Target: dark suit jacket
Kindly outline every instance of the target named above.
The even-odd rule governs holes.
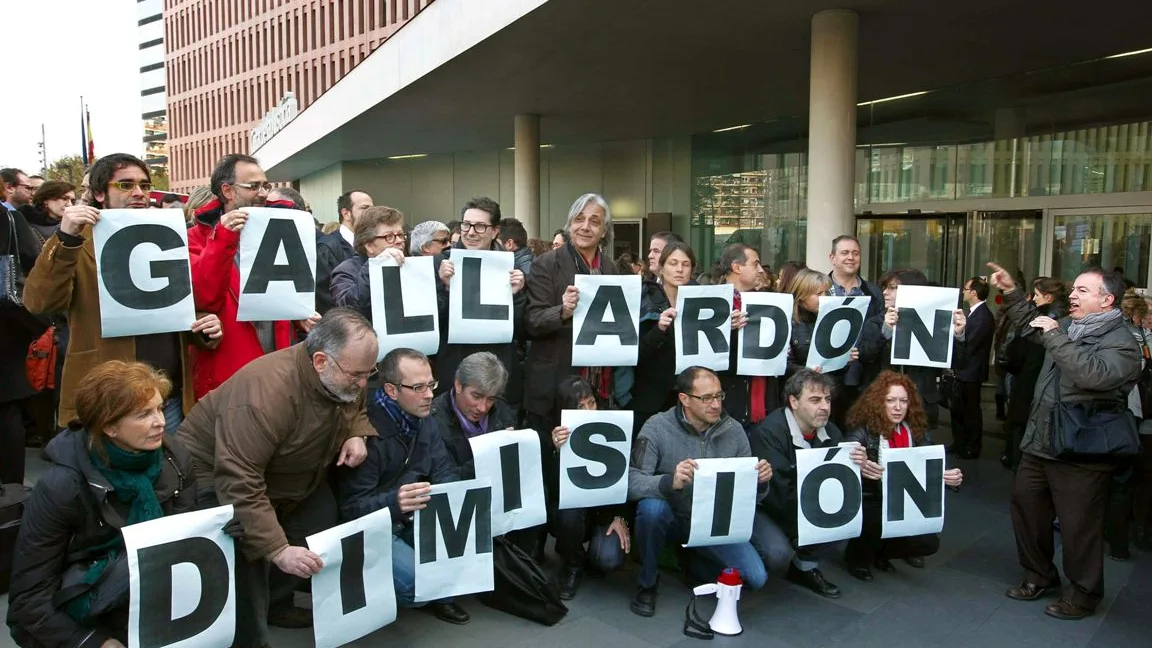
[[[317,240],[316,311],[322,315],[335,306],[331,291],[331,280],[334,269],[342,262],[355,256],[354,248],[341,236],[340,229],[329,234],[320,236]]]
[[[954,349],[953,370],[958,381],[983,383],[989,376],[989,360],[995,329],[995,320],[989,308],[989,303],[985,302],[968,315],[964,342]]]

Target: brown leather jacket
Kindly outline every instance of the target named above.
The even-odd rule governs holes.
[[[366,417],[364,394],[353,403],[339,403],[330,397],[320,381],[304,343],[253,360],[196,404],[180,427],[177,436],[190,453],[202,489],[211,484],[221,505],[232,504],[245,533],[241,547],[250,559],[267,558],[289,544],[276,514],[290,509],[314,491],[327,477],[328,467],[349,437],[378,435]]]
[[[74,394],[79,381],[92,369],[103,362],[114,360],[129,362],[136,360],[135,337],[102,338],[99,298],[99,286],[91,227],[81,232],[85,240],[80,247],[65,247],[55,233],[47,239],[25,284],[23,295],[25,306],[30,313],[41,315],[50,315],[67,312],[70,331],[70,337],[63,368],[59,414],[60,425],[64,425],[75,418]],[[195,401],[191,368],[188,356],[188,344],[200,340],[201,336],[181,333],[182,391],[184,411],[188,412]]]

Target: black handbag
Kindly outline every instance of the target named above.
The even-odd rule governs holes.
[[[955,378],[951,371],[947,370],[939,377],[939,393],[938,406],[951,410],[955,396]]]
[[[549,626],[554,625],[564,618],[568,610],[559,596],[558,588],[528,554],[504,537],[493,538],[494,590],[477,596],[481,603],[488,607]]]
[[[20,262],[18,242],[15,220],[10,210],[6,210],[9,225],[8,249],[4,254],[0,254],[0,308],[17,308],[22,307],[21,292],[23,288],[24,278]]]
[[[1055,458],[1069,461],[1104,462],[1130,458],[1140,455],[1142,450],[1136,417],[1129,409],[1126,401],[1102,400],[1063,402],[1061,398],[1060,385],[1061,373],[1059,367],[1055,365],[1055,402],[1049,416],[1049,424],[1051,433],[1050,454]]]

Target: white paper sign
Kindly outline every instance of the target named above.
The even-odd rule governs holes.
[[[867,296],[848,297],[820,296],[819,301],[819,309],[813,332],[806,367],[813,369],[820,367],[825,374],[846,367],[850,360],[851,349],[855,347],[863,326],[870,300]]]
[[[397,348],[411,348],[430,356],[438,352],[440,340],[434,257],[430,256],[407,257],[401,266],[390,254],[368,260],[373,324],[379,340],[378,362],[388,353]]]
[[[514,333],[514,314],[513,297],[510,278],[514,260],[512,253],[496,251],[476,251],[457,248],[451,248],[450,259],[454,267],[454,273],[449,288],[449,319],[448,344],[475,344],[506,343],[512,341]]]
[[[102,338],[107,338],[172,332],[189,331],[196,318],[191,279],[187,232],[182,210],[123,209],[119,210],[101,210],[99,219],[93,228],[93,242],[97,268]]]
[[[491,505],[492,489],[488,479],[471,480],[432,485],[428,505],[414,514],[415,602],[437,601],[444,598],[494,590],[494,567],[492,549]]]
[[[860,467],[852,461],[850,455],[852,443],[830,448],[796,449],[798,546],[806,546],[858,537],[862,529],[862,487]]]
[[[316,648],[333,648],[351,642],[395,621],[397,616],[397,605],[392,572],[392,524],[390,510],[386,507],[370,514],[310,536],[306,539],[309,549],[321,557],[325,567],[311,579],[312,612]]]
[[[621,504],[627,501],[628,477],[633,425],[633,412],[604,410],[562,410],[561,425],[569,429],[569,440],[561,446],[559,454],[560,477],[559,482],[559,509],[585,508]]]
[[[741,296],[742,308],[748,316],[748,324],[739,332],[739,349],[737,365],[737,374],[745,376],[780,376],[786,373],[788,365],[788,353],[793,311],[794,296],[789,293],[759,292],[742,292]]]
[[[493,535],[500,536],[513,530],[527,528],[543,524],[547,519],[541,461],[540,440],[536,432],[530,429],[493,431],[469,439],[474,458],[476,478],[489,480],[492,488],[491,522]]]
[[[639,275],[628,275],[576,275],[574,286],[580,290],[580,298],[573,313],[572,360],[571,367],[592,367],[637,366],[639,342],[638,338],[641,294],[641,281]]]
[[[731,284],[701,286],[681,286],[678,290],[676,306],[675,331],[676,373],[680,373],[689,367],[696,365],[718,371],[727,370],[729,365],[731,330],[731,312],[734,293]]]
[[[899,311],[899,318],[893,333],[891,348],[891,364],[943,368],[951,367],[954,337],[952,324],[954,311],[958,303],[959,290],[955,288],[902,285],[897,288],[895,306]]]
[[[686,547],[714,546],[746,542],[751,538],[756,505],[758,474],[756,457],[697,459],[697,466],[692,481],[692,506],[689,538]]]
[[[165,517],[124,527],[123,534],[128,563],[130,588],[129,605],[128,645],[173,648],[226,648],[233,643],[236,623],[236,595],[234,578],[236,558],[233,540],[222,529],[233,517],[233,506],[227,505],[200,511]]]
[[[241,231],[237,259],[240,276],[240,288],[237,321],[267,321],[308,319],[315,313],[316,233],[313,217],[305,211],[262,207],[249,207],[242,210],[248,214],[248,219]]]
[[[945,449],[943,445],[883,450],[880,458],[885,469],[882,478],[882,506],[883,538],[889,538],[938,533],[942,532],[944,521],[944,487],[943,475],[945,464]]]

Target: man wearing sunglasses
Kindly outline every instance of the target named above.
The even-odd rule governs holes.
[[[204,348],[215,346],[222,334],[219,318],[214,314],[200,316],[191,326],[190,333],[168,333],[110,338],[102,338],[97,271],[91,229],[99,221],[101,209],[148,209],[151,186],[149,172],[143,161],[129,154],[113,154],[99,159],[89,172],[92,204],[71,205],[65,209],[57,232],[47,239],[26,284],[24,293],[25,305],[32,313],[49,315],[67,312],[70,332],[64,363],[58,421],[65,424],[75,418],[74,391],[79,381],[98,363],[110,360],[145,362],[163,371],[173,382],[172,394],[164,404],[166,432],[174,434],[184,415],[194,403],[192,365],[189,356],[189,344]]]
[[[697,459],[748,457],[752,455],[748,437],[740,423],[726,414],[723,407],[724,394],[717,373],[704,367],[692,366],[680,373],[675,384],[678,402],[673,408],[650,417],[635,440],[629,472],[628,500],[636,503],[635,535],[641,558],[641,568],[638,574],[639,589],[630,606],[633,613],[649,618],[655,614],[658,579],[658,561],[667,543],[686,543],[689,534],[692,502],[692,484]],[[693,548],[692,569],[703,582],[710,582],[725,567],[737,567],[748,588],[758,589],[766,583],[768,575],[764,562],[750,542]],[[757,501],[764,500],[773,468],[762,459],[757,465],[758,477]]]
[[[219,314],[224,335],[219,346],[212,350],[197,350],[193,357],[196,397],[200,398],[220,385],[251,361],[273,351],[288,347],[306,334],[320,316],[296,322],[286,321],[241,322],[237,319],[240,289],[240,272],[235,260],[242,232],[248,218],[245,208],[265,206],[272,187],[256,159],[246,155],[229,154],[219,161],[210,179],[214,198],[196,211],[193,225],[188,231],[192,281],[197,309]]]
[[[398,605],[415,608],[415,566],[413,528],[413,513],[428,506],[431,485],[460,480],[460,474],[445,444],[443,431],[431,412],[435,383],[429,359],[421,352],[406,348],[389,351],[380,364],[381,387],[373,390],[368,401],[367,415],[378,435],[367,439],[367,457],[359,467],[338,469],[338,498],[342,518],[347,520],[359,518],[386,507],[390,509],[394,532],[392,546],[392,570]],[[449,623],[464,624],[470,620],[468,613],[450,598],[425,604],[422,609]]]

